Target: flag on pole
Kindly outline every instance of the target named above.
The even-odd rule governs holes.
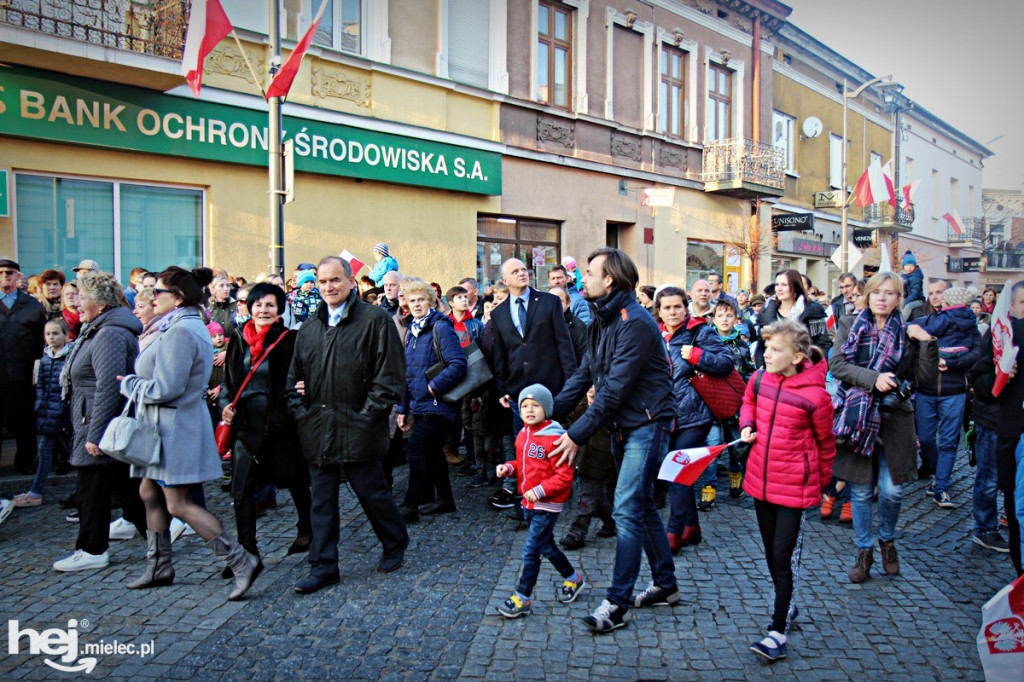
[[[183,51],[181,72],[195,97],[199,96],[202,83],[204,59],[224,37],[230,34],[233,28],[219,0],[192,0],[185,45]]]
[[[888,203],[896,210],[898,206],[893,178],[892,165],[893,161],[891,158],[882,168],[883,175],[889,195]]]
[[[858,206],[862,207],[886,201],[893,201],[893,181],[885,175],[879,161],[875,159],[864,172],[856,184],[854,193]]]
[[[908,211],[912,203],[913,194],[922,181],[918,179],[913,181],[910,183],[901,187],[900,190],[904,200],[904,209]]]
[[[963,236],[963,221],[957,210],[953,210],[944,214],[942,218],[946,220],[958,236]]]
[[[274,77],[264,97],[268,100],[272,97],[286,97],[301,65],[301,61],[312,42],[327,5],[327,0],[322,0],[320,7],[312,22],[282,67]]]
[[[992,391],[993,397],[998,397],[1008,381],[1018,354],[1019,348],[1013,344],[1012,335],[1010,308],[1012,294],[1013,280],[1008,278],[999,296],[991,316],[991,334],[993,346],[993,358],[996,365],[996,376]]]
[[[349,262],[353,277],[365,266],[365,263],[361,261],[345,248],[339,255],[340,257]]]
[[[693,485],[717,455],[729,447],[741,443],[740,439],[731,443],[672,451],[667,454],[659,471],[658,478],[685,485]]]

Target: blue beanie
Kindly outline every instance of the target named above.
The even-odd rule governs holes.
[[[299,272],[297,276],[297,285],[301,287],[304,283],[309,282],[315,282],[316,276],[313,270],[307,269]]]
[[[912,252],[909,250],[905,252],[902,261],[901,266],[912,265],[918,265],[916,258]]]
[[[521,405],[525,399],[531,399],[539,403],[544,411],[545,418],[550,419],[553,411],[553,398],[550,390],[541,384],[537,383],[526,387],[519,394],[517,405]]]

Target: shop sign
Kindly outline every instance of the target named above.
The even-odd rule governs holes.
[[[981,259],[977,257],[972,257],[968,258],[963,258],[963,272],[980,272],[981,267],[980,266]]]
[[[870,229],[854,229],[852,233],[853,243],[859,248],[864,249],[869,248],[874,245],[874,230]]]
[[[795,238],[792,241],[792,250],[796,253],[820,256],[824,256],[825,250],[824,243],[820,241]]]
[[[981,258],[976,257],[962,258],[946,257],[947,272],[951,273],[972,272],[981,272]]]
[[[814,217],[812,213],[803,213],[801,214],[787,214],[773,215],[771,218],[771,228],[775,231],[796,231],[813,230],[814,224]]]
[[[115,149],[266,167],[268,163],[268,114],[263,111],[162,94],[115,84],[19,68],[0,68],[0,134]],[[498,153],[291,116],[283,117],[283,140],[294,140],[295,171],[349,177],[490,195],[501,195],[502,156]]]

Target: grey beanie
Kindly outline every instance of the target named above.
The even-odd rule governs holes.
[[[545,418],[550,419],[552,415],[553,407],[553,398],[550,390],[541,384],[537,383],[526,387],[519,394],[517,405],[521,405],[522,401],[528,398],[534,400],[540,404],[545,414]]]
[[[389,249],[388,245],[384,242],[379,242],[373,247],[373,251],[377,253],[386,258],[389,257]]]

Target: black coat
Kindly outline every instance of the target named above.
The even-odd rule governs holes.
[[[11,309],[6,313],[0,305],[0,384],[11,382],[31,382],[34,361],[41,357],[44,349],[44,328],[46,321],[46,311],[36,299],[20,290]]]
[[[1000,441],[1006,440],[1017,441],[1024,432],[1024,387],[1024,359],[1018,354],[1017,363],[1018,371],[1014,377],[1007,382],[997,398],[992,395],[996,374],[991,332],[987,332],[981,340],[981,354],[977,362],[967,373],[968,381],[973,387],[977,401],[994,404],[998,410],[998,421],[996,429]],[[1014,473],[1015,462],[997,458],[998,484],[1000,490],[1006,491],[1014,488]],[[1024,319],[1012,319],[1011,324],[1013,344],[1018,347],[1024,346]]]
[[[297,423],[304,456],[311,465],[321,466],[378,460],[385,454],[389,446],[388,418],[394,405],[401,400],[405,386],[405,354],[393,320],[384,310],[360,300],[353,288],[340,323],[332,329],[328,324],[328,306],[324,303],[299,329],[287,382],[289,408]],[[296,381],[305,381],[305,395],[300,395],[294,388]]]
[[[498,397],[509,395],[513,401],[517,400],[519,392],[530,384],[539,383],[548,388],[553,395],[558,393],[567,379],[575,371],[577,364],[571,336],[563,314],[561,300],[552,294],[531,289],[527,308],[525,336],[520,336],[511,318],[513,301],[511,296],[491,312],[491,323],[494,327],[493,362],[492,368]]]
[[[827,326],[827,314],[825,310],[818,302],[808,300],[805,296],[804,301],[804,309],[798,320],[809,332],[812,344],[820,349],[826,357],[832,345]],[[764,340],[761,336],[761,330],[779,319],[777,302],[774,298],[767,301],[757,319],[756,329],[758,342],[755,354],[755,365],[760,368],[764,366]]]
[[[569,330],[576,359],[576,364],[577,368],[581,364],[586,351],[587,337],[587,325],[578,317],[571,312],[571,310],[565,310],[564,314]]]

